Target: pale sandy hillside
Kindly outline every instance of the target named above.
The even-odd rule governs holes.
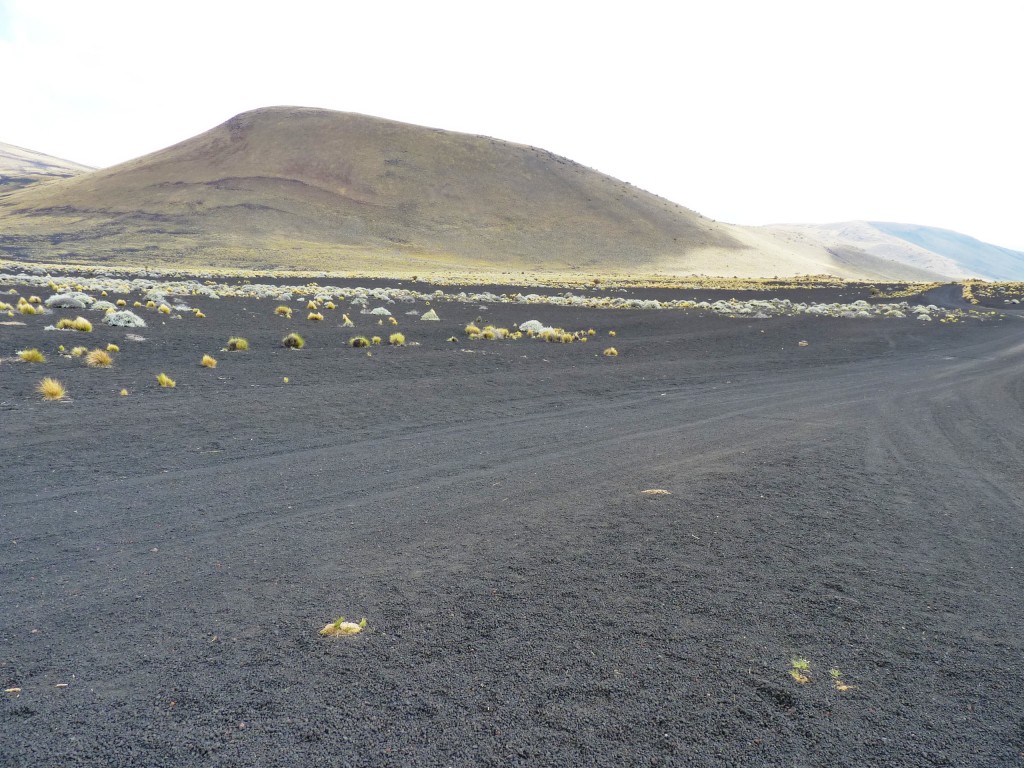
[[[0,193],[46,180],[67,178],[91,171],[92,168],[31,150],[0,142]]]

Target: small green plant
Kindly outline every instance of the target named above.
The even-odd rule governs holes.
[[[232,351],[246,351],[249,347],[249,343],[245,338],[237,337],[232,337],[228,339],[227,350]]]
[[[302,349],[306,343],[300,334],[296,333],[290,333],[281,340],[284,347],[292,349]]]
[[[799,684],[806,684],[810,682],[809,671],[810,673],[810,664],[808,660],[801,658],[796,658],[791,660],[791,667],[789,671],[790,676]]]
[[[176,388],[176,381],[172,379],[165,373],[161,372],[156,378],[158,383],[160,387],[165,388]]]
[[[22,361],[30,363],[41,363],[45,362],[45,356],[41,351],[35,348],[31,348],[17,352],[17,355]]]

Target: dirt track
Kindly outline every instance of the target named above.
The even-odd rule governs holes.
[[[22,690],[0,698],[0,754],[4,765],[935,765],[1020,766],[1024,749],[1024,504],[1024,326],[1017,319],[944,325],[906,320],[775,319],[755,322],[682,313],[493,307],[484,318],[502,324],[531,318],[599,332],[590,344],[444,341],[479,312],[476,307],[440,305],[441,325],[399,318],[415,348],[343,349],[349,331],[272,317],[272,304],[226,300],[202,305],[208,318],[158,321],[139,343],[100,325],[87,341],[121,344],[114,369],[98,372],[55,356],[44,366],[0,363],[0,576],[0,682]],[[0,328],[0,352],[83,341],[30,324]],[[333,642],[316,636],[321,625],[341,614],[370,622],[365,634]],[[55,373],[70,386],[71,403],[41,403],[30,391],[40,376]],[[296,327],[307,337],[306,350],[284,351],[275,342]],[[217,352],[237,332],[254,342],[248,354]],[[810,682],[800,685],[788,675],[794,657],[808,660]],[[158,390],[151,377],[163,369],[179,380],[176,390]],[[205,351],[222,360],[215,372],[196,365]],[[830,668],[852,689],[836,691]],[[621,356],[599,356],[610,342]]]

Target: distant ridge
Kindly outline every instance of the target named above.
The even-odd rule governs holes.
[[[544,150],[490,138],[410,125],[356,114],[297,107],[272,107],[244,113],[198,136],[124,164],[46,185],[35,185],[0,197],[0,253],[16,258],[152,265],[322,269],[359,272],[514,271],[762,276],[824,273],[873,279],[929,279],[936,275],[927,268],[884,260],[854,247],[828,247],[781,232],[727,225]]]
[[[31,150],[0,142],[0,193],[20,188],[42,181],[63,178],[67,178],[94,170],[92,168]]]
[[[980,278],[990,280],[1024,280],[1024,253],[982,242],[972,237],[949,230],[919,225],[871,221],[849,221],[827,224],[791,224],[773,225],[773,229],[816,239],[828,247],[844,247],[857,248],[877,257],[932,271],[950,278]]]
[[[965,271],[991,280],[1024,280],[1024,252],[1018,251],[987,243],[970,236],[946,229],[918,225],[883,222],[868,222],[880,231],[947,258],[959,265]]]

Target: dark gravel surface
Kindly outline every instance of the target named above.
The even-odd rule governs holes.
[[[524,765],[1021,766],[1024,749],[1024,326],[1018,318],[964,323],[779,318],[756,322],[685,313],[499,306],[482,313],[486,322],[538,320],[598,333],[588,344],[444,341],[481,313],[476,306],[440,304],[441,324],[397,315],[412,347],[351,350],[337,310],[319,324],[273,317],[274,301],[196,300],[208,317],[162,318],[150,311],[142,343],[97,323],[92,335],[41,330],[69,310],[0,329],[0,683],[21,691],[0,694],[0,764],[7,766]],[[120,344],[111,370],[93,370],[56,354],[56,346]],[[341,614],[369,622],[357,637],[328,640],[316,630]],[[32,390],[44,374],[63,380],[71,400],[44,404]],[[48,354],[45,365],[11,362],[14,351],[34,345]],[[306,349],[287,351],[277,343],[291,329],[305,334]],[[230,334],[249,337],[249,353],[220,352]],[[789,675],[794,658],[809,662],[805,685]],[[356,332],[391,332],[355,314]],[[155,386],[161,370],[179,382],[173,391]],[[198,367],[204,352],[221,360],[215,371]]]

